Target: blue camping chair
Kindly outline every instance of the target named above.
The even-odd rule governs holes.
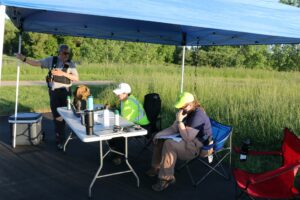
[[[203,156],[200,154],[199,156],[191,160],[185,162],[179,169],[186,168],[190,178],[192,182],[195,187],[205,180],[212,172],[215,172],[226,179],[229,179],[229,170],[227,173],[222,164],[225,158],[229,157],[229,165],[231,166],[231,149],[232,140],[231,142],[232,127],[220,123],[211,119],[213,141],[213,144],[206,146],[201,147],[202,152],[211,152]],[[189,166],[196,161],[199,161],[207,167],[208,167],[208,172],[196,181],[194,177]]]

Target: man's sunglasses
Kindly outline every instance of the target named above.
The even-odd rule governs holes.
[[[62,54],[67,55],[71,54],[68,52],[63,52]]]

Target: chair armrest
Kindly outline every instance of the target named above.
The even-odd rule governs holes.
[[[253,178],[250,178],[249,180],[251,184],[257,184],[274,178],[279,176],[296,168],[299,168],[300,166],[300,161],[298,161],[295,163],[284,166],[281,167],[277,169],[263,173]]]
[[[248,153],[248,155],[254,155],[252,156],[261,155],[275,155],[282,156],[282,152],[278,151],[261,151],[249,150]],[[239,147],[234,147],[233,150],[237,153],[239,154],[241,151]]]

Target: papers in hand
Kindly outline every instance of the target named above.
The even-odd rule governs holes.
[[[167,135],[166,135],[158,137],[158,139],[171,139],[177,142],[180,142],[182,140],[182,136],[181,138],[180,134],[176,133],[177,134]]]

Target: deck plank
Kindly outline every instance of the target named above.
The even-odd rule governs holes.
[[[68,199],[77,200],[87,199],[88,187],[98,167],[99,162],[98,157],[98,144],[85,144],[77,140],[71,141],[65,153],[57,151],[54,144],[53,125],[50,114],[46,112],[43,116],[43,130],[45,130],[46,136],[46,141],[37,146],[18,146],[14,150],[10,144],[10,132],[7,117],[0,117],[0,195],[1,199],[10,200],[64,200]],[[165,191],[159,193],[152,191],[151,186],[156,180],[143,175],[150,165],[151,157],[151,152],[147,151],[137,161],[134,157],[141,147],[136,141],[131,140],[129,146],[130,162],[138,174],[141,182],[139,188],[136,187],[136,180],[133,175],[128,174],[100,179],[97,180],[93,188],[93,199],[101,199],[120,200],[135,199],[148,200],[179,199],[194,200],[192,199],[227,200],[234,199],[234,183],[223,179],[218,176],[213,175],[202,184],[196,188],[192,187],[185,170],[176,174],[177,182]],[[110,161],[106,161],[104,167],[104,173],[108,173],[125,167],[124,165],[117,167],[113,166]]]

